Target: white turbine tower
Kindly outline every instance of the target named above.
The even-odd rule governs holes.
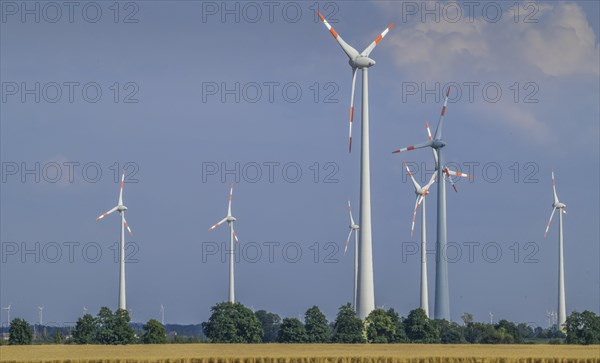
[[[449,293],[448,278],[448,262],[446,257],[447,247],[446,208],[446,194],[445,183],[439,181],[438,185],[437,206],[436,259],[435,303],[435,310],[434,315],[435,319],[444,319],[450,321]],[[437,160],[436,165],[437,180],[440,181],[451,175],[459,175],[459,173],[451,172],[446,166],[443,157],[442,151],[446,143],[442,138],[443,123],[450,89],[448,87],[436,131],[433,137],[430,136],[428,141],[415,145],[396,150],[392,153],[398,153],[427,147],[431,147],[435,151],[434,156]],[[456,189],[450,177],[449,179],[456,191]]]
[[[161,304],[160,307],[161,323],[164,327],[164,313],[165,309],[163,304]]]
[[[368,68],[375,65],[375,61],[369,57],[370,53],[389,31],[395,23],[389,26],[361,53],[344,41],[319,12],[316,13],[339,44],[349,59],[349,63],[352,69],[352,86],[350,106],[349,131],[349,152],[352,147],[352,128],[354,109],[354,95],[357,70],[362,69],[362,103],[361,112],[362,116],[361,135],[361,162],[360,193],[360,227],[357,299],[355,309],[360,319],[366,318],[371,311],[375,309],[372,246],[370,182],[369,125],[368,92]]]
[[[38,307],[39,323],[40,326],[43,325],[43,312],[44,306],[38,306],[37,309]]]
[[[107,212],[99,216],[96,220],[99,220],[107,216],[115,211],[119,212],[121,217],[120,240],[120,269],[119,292],[119,309],[126,310],[126,299],[125,276],[125,227],[132,236],[132,232],[125,218],[125,212],[128,208],[123,203],[122,197],[123,193],[125,172],[123,172],[120,185],[120,192],[117,206],[116,206]]]
[[[493,316],[492,312],[489,312],[490,320],[490,324],[493,324]]]
[[[10,304],[6,307],[3,307],[1,308],[7,312],[7,318],[8,324],[9,326],[11,322],[10,317],[10,311],[12,304],[13,303],[8,303]]]
[[[88,308],[84,306],[83,309],[83,315],[86,315],[88,310]]]
[[[223,223],[227,221],[229,226],[230,232],[230,245],[229,256],[230,260],[229,271],[229,303],[235,303],[234,280],[234,238],[239,245],[239,241],[234,229],[233,225],[236,220],[236,218],[232,216],[231,208],[232,200],[233,185],[232,183],[230,191],[228,207],[228,211],[226,217],[211,227],[210,226],[209,231],[215,229]]]
[[[348,205],[350,221],[349,229],[350,229],[344,251],[344,256],[346,254],[353,231],[354,233],[354,283],[353,304],[353,308],[357,309],[356,308],[357,298],[358,271],[358,230],[361,228],[354,221],[351,208],[350,201],[348,201]]]
[[[565,331],[566,313],[565,298],[564,275],[563,236],[563,213],[566,214],[566,205],[559,201],[556,191],[554,172],[552,171],[553,202],[552,206],[553,209],[545,231],[544,238],[546,237],[554,214],[558,209],[559,213],[559,225],[558,229],[559,241],[559,264],[558,287],[558,330]]]
[[[416,199],[412,220],[411,233],[411,237],[413,236],[417,210],[422,203],[421,214],[421,281],[420,302],[420,306],[425,312],[428,318],[429,316],[429,310],[427,278],[427,267],[426,244],[426,217],[425,198],[428,193],[431,186],[435,181],[436,174],[434,173],[427,184],[422,187],[418,184],[406,163],[404,163],[415,189]]]

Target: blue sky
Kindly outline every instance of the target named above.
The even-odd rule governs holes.
[[[114,171],[129,162],[124,198],[133,232],[127,269],[127,295],[134,322],[157,318],[160,304],[165,304],[167,322],[198,323],[208,318],[210,305],[227,299],[228,264],[207,252],[227,239],[226,229],[206,230],[225,215],[229,183],[236,181],[233,210],[244,256],[236,266],[236,296],[244,304],[294,317],[316,304],[332,319],[341,304],[352,300],[352,254],[342,255],[348,230],[347,199],[351,200],[358,216],[360,118],[355,117],[353,154],[346,152],[351,73],[344,53],[314,16],[315,3],[275,3],[271,19],[265,5],[229,2],[233,14],[223,14],[221,2],[145,1],[120,4],[118,15],[111,2],[78,3],[71,23],[68,10],[39,6],[39,21],[2,0],[1,47],[1,235],[2,249],[0,305],[12,304],[11,316],[37,320],[37,305],[45,305],[44,321],[59,324],[75,321],[85,305],[92,311],[117,305],[118,269],[112,248],[119,235],[116,215],[96,223],[95,218],[116,204],[118,189]],[[425,118],[436,126],[444,85],[453,84],[445,125],[446,159],[466,171],[474,165],[474,182],[458,181],[459,194],[448,189],[448,238],[461,252],[449,266],[451,319],[459,322],[462,312],[472,312],[477,320],[506,318],[545,326],[545,311],[557,309],[558,238],[556,220],[546,240],[542,237],[552,204],[550,170],[555,169],[559,198],[569,206],[564,219],[567,310],[600,310],[599,150],[599,5],[595,2],[541,2],[510,9],[512,2],[480,3],[470,18],[464,3],[364,2],[321,2],[318,6],[345,40],[360,51],[394,20],[397,24],[370,55],[378,62],[370,71],[370,97],[373,242],[376,306],[395,307],[403,316],[419,304],[419,258],[410,252],[420,234],[409,237],[414,195],[401,165],[405,161],[433,169],[431,153],[425,149],[393,156],[393,149],[425,140]],[[428,198],[429,249],[435,242],[434,192]],[[434,255],[428,257],[431,310],[434,297]],[[426,5],[440,16],[424,15]],[[70,182],[68,165],[76,165]],[[58,164],[62,175],[53,183]],[[360,76],[356,96],[360,101]],[[254,261],[257,247],[262,255]]]

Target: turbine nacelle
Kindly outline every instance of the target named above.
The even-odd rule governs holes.
[[[117,207],[117,211],[122,212],[126,211],[127,209],[127,207],[123,205],[118,205]]]
[[[354,68],[358,68],[360,69],[364,68],[368,68],[376,64],[376,62],[372,59],[367,56],[359,55],[353,59],[349,60],[349,64]]]
[[[433,141],[432,139],[431,147],[437,150],[437,149],[444,148],[442,147],[446,146],[446,142],[440,139],[434,139]]]
[[[357,230],[360,229],[359,225],[355,224],[351,224],[350,223],[349,228],[353,230]]]
[[[228,216],[227,218],[226,216],[226,221],[229,222],[237,221],[236,220],[236,218],[232,216]]]
[[[562,209],[566,208],[566,204],[559,202],[552,204],[553,208]]]

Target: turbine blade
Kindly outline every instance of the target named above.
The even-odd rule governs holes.
[[[350,108],[349,129],[349,152],[351,152],[352,148],[352,130],[353,122],[354,106],[355,86],[357,74],[357,68],[353,66],[352,73],[352,78],[351,99]]]
[[[447,105],[448,98],[449,96],[450,89],[448,86],[444,102],[440,116],[434,138],[437,140],[441,139],[442,135],[442,130],[443,122]]]
[[[228,214],[226,215],[230,216],[232,215],[231,212],[232,197],[233,187],[233,182],[231,185],[229,198],[228,207]]]
[[[471,179],[471,176],[468,174],[456,171],[454,171],[446,167],[447,174],[460,177],[464,177],[468,179]]]
[[[429,147],[433,144],[432,143],[431,141],[427,141],[427,142],[422,143],[412,146],[410,146],[393,151],[392,153],[399,153],[407,151],[409,151],[422,148]]]
[[[432,152],[434,159],[436,168],[437,168],[438,160],[437,150],[433,148],[432,147]],[[428,122],[428,120],[426,120],[426,127],[428,135],[429,140],[432,141],[433,139],[432,135]]]
[[[118,207],[116,205],[115,207],[103,214],[96,218],[96,220],[99,220],[107,216],[117,210]]]
[[[342,38],[326,20],[320,13],[318,10],[317,14],[321,20],[339,44],[350,60],[354,59],[359,55],[358,51],[344,41]]]
[[[424,189],[425,191],[424,195],[428,194],[429,190],[429,189],[434,182],[435,184],[436,178],[437,173],[434,172],[430,178],[429,182],[425,185]]]
[[[353,230],[354,229],[350,228],[350,232],[349,232],[347,240],[344,251],[344,255],[345,257],[349,244],[350,240]]]
[[[350,218],[351,225],[354,225],[355,224],[352,213],[350,201],[348,201],[348,205]]]
[[[126,220],[125,219],[124,217],[124,224],[128,231],[130,235],[134,235],[133,234]]]
[[[220,221],[209,228],[209,231],[214,229],[221,225],[223,223],[227,220],[227,217],[224,218]]]
[[[555,182],[554,172],[552,170],[552,180],[553,194],[554,202],[555,204],[559,202],[559,200],[557,196]]]
[[[366,56],[368,57],[369,55],[379,42],[386,36],[390,29],[394,26],[395,22],[392,22],[372,43],[361,53],[362,56]]]
[[[550,217],[544,234],[544,238],[546,238],[551,222],[554,214],[556,210],[556,208],[553,208],[553,210]]]
[[[416,214],[421,201],[422,197],[421,195],[418,195],[416,199],[415,206],[412,219],[411,232],[411,238],[413,237],[414,233],[414,227],[416,219]]]
[[[448,168],[446,167],[444,167],[444,171],[446,179],[451,185],[455,192],[459,192],[458,191],[454,182],[450,176],[450,173]]]
[[[125,172],[123,171],[121,180],[120,187],[119,199],[118,204],[121,205],[123,204],[122,201],[123,190],[124,186],[124,182]]]
[[[404,165],[411,179],[415,189],[417,192],[420,188],[420,186],[416,181],[412,173],[408,167],[406,162],[404,162]]]
[[[236,233],[234,229],[232,228],[234,238],[238,244],[240,243]]]

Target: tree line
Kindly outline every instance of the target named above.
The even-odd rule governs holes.
[[[54,343],[89,344],[154,344],[194,342],[235,343],[368,343],[376,344],[395,343],[458,344],[522,344],[535,339],[553,343],[565,342],[569,344],[600,344],[600,316],[590,311],[578,312],[574,311],[567,319],[565,326],[566,335],[556,327],[547,329],[533,328],[523,323],[517,324],[504,320],[491,324],[475,322],[471,314],[466,313],[462,315],[463,324],[441,320],[429,319],[423,309],[413,309],[406,317],[402,317],[393,309],[374,309],[364,321],[358,318],[350,304],[341,305],[335,319],[331,323],[316,305],[309,308],[302,319],[289,317],[282,319],[279,315],[263,310],[253,311],[240,303],[221,302],[212,307],[210,318],[201,325],[206,339],[176,337],[169,340],[164,326],[153,318],[142,326],[142,331],[134,331],[127,310],[118,309],[113,313],[108,307],[102,307],[96,316],[86,314],[79,318],[68,339],[63,339],[60,330],[55,331]],[[8,343],[13,345],[32,344],[33,330],[26,320],[18,318],[10,322]]]

